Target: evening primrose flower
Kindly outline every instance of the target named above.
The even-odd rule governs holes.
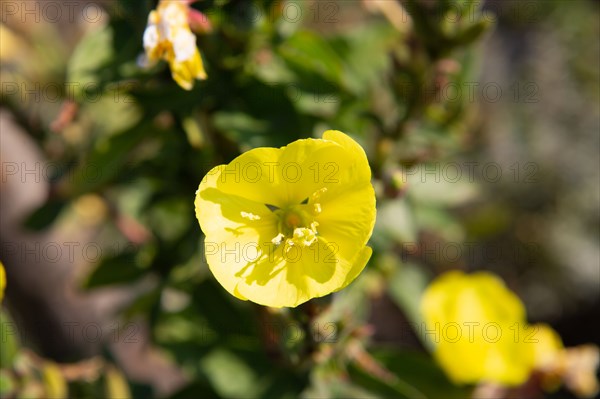
[[[6,277],[4,268],[2,262],[0,262],[0,304],[1,304],[3,299],[5,286],[6,286]]]
[[[271,307],[294,307],[313,298],[323,296],[343,288],[353,281],[364,268],[372,253],[371,248],[366,245],[374,227],[375,217],[375,193],[370,181],[371,174],[367,158],[362,148],[343,132],[329,130],[324,133],[322,139],[308,139],[298,140],[282,148],[255,148],[241,155],[228,164],[214,167],[201,182],[195,198],[196,216],[205,235],[205,256],[210,269],[221,285],[235,297]]]
[[[499,278],[489,273],[480,272],[467,275],[458,271],[452,271],[441,276],[426,289],[421,301],[421,310],[424,317],[427,338],[433,338],[434,354],[439,364],[454,382],[461,383],[491,382],[509,386],[519,385],[527,380],[535,363],[533,329],[527,328],[524,306],[515,294],[510,291]]]
[[[187,1],[175,0],[161,0],[156,10],[151,11],[148,18],[148,23],[143,36],[143,43],[147,59],[151,65],[162,59],[169,63],[173,79],[185,90],[191,90],[195,79],[206,79],[207,75],[204,69],[201,56],[196,44],[196,38],[190,29],[188,18],[190,10]]]
[[[583,345],[572,348],[564,348],[559,334],[546,324],[527,324],[524,306],[515,294],[508,290],[499,278],[490,273],[480,272],[467,275],[458,271],[453,271],[440,276],[426,290],[421,300],[421,309],[425,322],[424,337],[433,340],[434,354],[439,364],[455,383],[477,383],[510,386],[520,385],[527,381],[534,370],[539,377],[543,389],[551,392],[563,384],[580,397],[592,397],[600,391],[600,385],[595,375],[600,359],[599,349],[594,345]]]
[[[596,377],[596,370],[600,362],[600,354],[597,346],[588,344],[570,348],[564,348],[562,341],[558,333],[548,325],[540,323],[531,327],[536,331],[534,348],[535,360],[535,369],[540,375],[543,388],[548,391],[554,391],[563,383],[573,392],[580,397],[595,397],[600,390],[600,385]]]

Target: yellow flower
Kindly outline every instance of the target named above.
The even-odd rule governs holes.
[[[370,181],[371,174],[365,151],[355,142],[341,131],[325,131],[322,139],[310,139],[298,140],[282,148],[256,148],[241,155],[228,164],[214,167],[202,181],[196,194],[196,216],[205,235],[205,255],[211,271],[222,286],[236,297],[272,307],[294,307],[313,298],[323,296],[343,288],[353,281],[365,266],[373,251],[366,244],[373,230],[375,219],[375,193]]]
[[[4,268],[2,262],[0,262],[0,304],[1,304],[3,299],[5,286],[6,286],[6,277]]]
[[[535,337],[536,343],[534,347],[535,359],[535,368],[540,374],[542,386],[547,391],[554,391],[563,383],[579,397],[595,397],[600,390],[600,385],[596,377],[596,370],[600,362],[600,355],[597,345],[583,345],[571,348],[564,348],[561,338],[551,327],[545,324],[536,324],[532,326],[536,331]]]
[[[143,36],[143,43],[147,58],[150,63],[155,63],[160,60],[166,60],[169,64],[173,79],[184,89],[191,90],[195,79],[203,79],[207,77],[199,51],[196,45],[196,38],[190,29],[188,21],[189,8],[186,1],[170,0],[161,0],[156,10],[151,11],[148,18],[148,23]]]
[[[564,348],[560,337],[556,331],[546,324],[540,323],[532,325],[532,327],[535,331],[535,338],[536,344],[534,348],[535,364],[536,368],[541,370],[553,367],[556,363],[559,356]]]
[[[438,362],[452,380],[458,383],[473,383],[485,381],[508,385],[518,385],[526,381],[534,365],[534,330],[527,327],[524,307],[516,295],[506,288],[502,281],[490,273],[480,272],[469,275],[453,270],[441,276],[427,288],[421,301],[421,308],[426,327],[426,338],[434,338],[435,356]]]

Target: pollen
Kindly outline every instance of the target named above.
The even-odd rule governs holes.
[[[296,228],[293,233],[293,237],[290,241],[294,242],[293,243],[302,247],[308,247],[312,245],[317,239],[317,233],[315,230],[308,228]]]

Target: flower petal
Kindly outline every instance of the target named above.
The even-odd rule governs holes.
[[[181,62],[177,61],[175,56],[170,56],[169,61],[172,77],[180,87],[186,90],[191,90],[193,87],[195,79],[206,79],[207,76],[198,50],[196,49],[192,57],[185,61]]]
[[[240,293],[252,301],[261,304],[274,307],[295,307],[313,298],[327,295],[343,286],[349,273],[356,270],[353,265],[336,256],[336,247],[320,238],[316,243],[308,247],[293,247],[288,253],[284,245],[279,246],[270,255],[265,257],[246,271],[243,275],[242,281],[238,286]]]
[[[349,260],[354,258],[359,250],[366,244],[372,233],[376,218],[375,195],[373,187],[368,180],[347,186],[344,191],[328,191],[321,196],[321,213],[315,218],[319,225],[319,234],[331,242],[338,244],[340,248],[340,255]]]
[[[490,273],[480,272],[469,275],[456,271],[446,273],[428,287],[421,301],[421,307],[427,327],[427,331],[435,338],[435,358],[452,380],[458,383],[474,383],[484,380],[491,381],[507,385],[517,385],[523,383],[528,377],[534,362],[533,346],[526,341],[524,331],[526,327],[525,312],[523,305],[515,294],[508,290],[502,281]]]
[[[239,156],[222,168],[220,175],[215,183],[219,189],[225,194],[238,195],[253,201],[282,207],[285,203],[285,195],[282,191],[280,179],[276,166],[279,162],[279,158],[282,150],[274,148],[255,148]]]
[[[365,151],[359,144],[347,135],[342,132],[335,130],[329,130],[324,132],[322,136],[324,140],[328,140],[337,143],[346,149],[356,164],[353,171],[356,179],[361,180],[365,179],[370,181],[371,175],[371,171]]]
[[[277,234],[276,219],[274,214],[262,203],[228,193],[223,192],[219,187],[220,179],[226,166],[222,165],[212,169],[201,183],[196,195],[195,203],[196,215],[202,229],[206,236],[204,245],[207,262],[213,273],[221,284],[231,293],[239,297],[236,293],[237,279],[235,275],[249,263],[255,251],[260,248],[262,242],[268,242]]]
[[[286,203],[299,203],[317,191],[326,188],[330,190],[337,190],[344,183],[341,178],[345,171],[352,163],[345,149],[337,143],[320,139],[303,139],[294,142],[283,148],[278,167],[281,182],[286,192]]]

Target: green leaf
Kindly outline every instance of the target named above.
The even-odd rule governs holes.
[[[219,130],[223,131],[226,136],[232,140],[239,143],[243,143],[247,145],[251,148],[265,145],[265,137],[268,133],[268,129],[269,125],[267,121],[257,119],[243,112],[228,112],[225,111],[214,114],[214,124]]]
[[[17,381],[12,375],[10,371],[5,369],[0,369],[0,397],[5,398],[12,397],[12,393],[16,390],[17,386]]]
[[[17,326],[8,315],[7,313],[0,309],[0,342],[1,346],[0,355],[0,369],[8,369],[12,368],[14,359],[18,352],[20,346],[18,338],[18,334]]]
[[[286,62],[301,70],[307,71],[317,75],[332,83],[338,84],[342,83],[343,64],[341,59],[328,42],[320,36],[313,32],[307,31],[299,31],[293,35],[280,46],[278,50]]]
[[[454,39],[457,44],[464,46],[468,45],[476,41],[494,25],[491,21],[485,19],[477,22],[471,25],[458,34]]]
[[[385,247],[393,244],[389,238],[397,242],[416,242],[417,238],[417,227],[408,202],[404,199],[398,199],[381,203],[378,208],[376,223],[374,233],[372,240],[379,246]]]
[[[98,30],[91,30],[79,43],[75,49],[68,64],[67,71],[67,83],[71,84],[75,98],[81,101],[84,99],[86,92],[97,90],[101,79],[100,77],[103,67],[107,65],[113,57],[113,32],[109,25]]]
[[[380,348],[372,351],[375,358],[383,364],[390,371],[415,387],[429,398],[434,399],[442,398],[447,399],[462,399],[470,397],[470,388],[457,386],[452,383],[438,366],[432,358],[425,354],[414,352],[403,352],[393,348]],[[459,362],[456,367],[460,367]]]
[[[101,187],[110,182],[119,178],[126,180],[129,172],[126,166],[126,162],[135,146],[146,137],[152,134],[154,130],[149,124],[143,123],[130,129],[109,137],[97,142],[85,161],[81,165],[76,168],[69,181],[71,190],[73,195],[80,195],[92,191],[98,191]]]
[[[38,231],[46,228],[52,224],[58,217],[61,213],[67,203],[59,200],[51,200],[46,203],[31,213],[26,219],[24,223],[26,228]]]
[[[201,360],[202,368],[217,391],[224,397],[257,397],[260,390],[260,376],[254,371],[252,367],[233,353],[222,349],[217,349],[210,353]]]
[[[388,287],[388,291],[392,299],[404,312],[410,321],[418,325],[423,321],[420,313],[420,300],[423,293],[430,280],[421,267],[410,263],[404,263],[392,276]]]
[[[193,220],[190,216],[194,214],[193,203],[188,198],[180,197],[172,197],[159,201],[161,202],[154,203],[148,211],[148,226],[161,238],[168,241],[173,241],[179,238],[186,232]]]
[[[396,382],[386,382],[378,378],[374,375],[359,367],[355,363],[351,363],[348,368],[348,370],[351,380],[356,384],[365,388],[369,391],[378,395],[383,398],[392,397],[398,399],[429,399],[410,385],[398,379]]]
[[[112,284],[129,283],[143,275],[146,271],[140,268],[136,264],[135,252],[125,252],[109,258],[104,258],[99,265],[91,274],[85,284],[85,288],[93,288]]]
[[[422,164],[407,171],[408,196],[416,203],[443,206],[455,206],[462,205],[476,198],[479,193],[478,186],[474,182],[469,170],[462,166],[456,163],[435,163],[433,164]]]
[[[471,397],[469,388],[455,386],[429,356],[421,353],[409,352],[403,352],[393,348],[381,348],[370,351],[378,362],[397,377],[396,381],[386,383],[352,363],[349,369],[352,380],[362,386],[385,397],[389,397],[409,399],[462,399]]]
[[[218,399],[222,397],[207,383],[200,381],[195,381],[174,394],[169,399],[184,399],[193,398]]]
[[[390,64],[389,52],[400,39],[398,31],[388,24],[374,24],[359,29],[351,30],[344,36],[332,41],[332,46],[343,61],[344,67],[344,72],[343,76],[345,87],[357,95],[364,94],[371,90],[376,80],[381,80]]]

